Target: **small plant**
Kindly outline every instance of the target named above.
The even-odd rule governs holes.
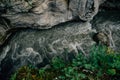
[[[42,80],[113,80],[117,78],[119,80],[120,72],[120,54],[111,52],[107,53],[108,48],[104,46],[100,45],[98,46],[93,46],[90,52],[89,56],[85,56],[81,53],[77,56],[76,57],[72,62],[68,64],[63,61],[60,57],[56,57],[52,59],[51,64],[52,68],[50,69],[37,69],[29,67],[30,68],[24,67],[20,69],[13,75],[12,76],[10,80]],[[33,71],[34,73],[34,74],[32,73]],[[24,75],[24,79],[23,77]]]
[[[16,80],[16,74],[18,73],[14,73],[11,77],[10,80]]]
[[[65,62],[59,57],[54,57],[51,62],[52,67],[55,69],[60,69],[64,67],[65,67]]]

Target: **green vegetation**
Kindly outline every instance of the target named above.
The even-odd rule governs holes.
[[[53,58],[53,60],[51,62],[51,69],[47,69],[41,68],[43,69],[37,69],[33,67],[29,66],[25,66],[19,69],[16,73],[12,75],[10,80],[119,80],[120,72],[120,54],[113,52],[114,51],[108,53],[108,50],[111,49],[104,46],[93,46],[89,55],[90,56],[85,56],[81,53],[70,63],[69,64],[64,61],[59,57]]]

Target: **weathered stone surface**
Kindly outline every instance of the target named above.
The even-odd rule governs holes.
[[[98,11],[99,5],[105,1],[106,0],[8,0],[4,0],[0,1],[0,15],[4,16],[5,17],[0,17],[0,46],[6,40],[9,34],[8,33],[6,34],[7,31],[11,32],[13,28],[24,28],[28,27],[38,29],[47,29],[53,27],[55,25],[69,21],[79,18],[84,21],[89,21],[96,15]],[[5,19],[8,18],[9,20]]]
[[[10,23],[8,19],[5,18],[0,16],[0,47],[10,35],[12,33],[8,33],[8,29],[9,30],[12,28],[9,23]]]
[[[76,15],[74,16],[78,15],[80,18],[81,19],[85,21],[92,20],[95,15],[97,14],[99,7],[100,3],[99,0],[71,0],[70,3],[70,8],[72,11],[73,15]]]
[[[14,0],[12,0],[11,5],[12,9],[9,9],[6,15],[5,13],[4,16],[8,18],[11,22],[14,27],[27,27],[43,29],[49,28],[60,23],[68,21],[75,19],[78,17],[82,20],[84,21],[88,21],[92,20],[95,15],[97,14],[99,7],[100,4],[106,0],[33,0],[26,2],[23,0],[22,2]]]
[[[104,11],[106,12],[101,12],[97,15],[92,23],[93,23],[93,28],[97,30],[97,32],[102,32],[106,33],[109,37],[110,43],[109,42],[110,47],[114,49],[115,51],[119,51],[120,53],[120,44],[119,46],[120,42],[120,11]]]
[[[105,3],[101,5],[101,9],[106,10],[120,10],[120,0],[106,0],[106,2],[103,2]]]
[[[32,8],[31,4],[36,1],[38,0],[1,0],[0,3],[0,7],[6,8],[8,11],[9,14],[9,11],[13,13],[14,13],[17,12],[15,13],[20,12],[28,12],[28,10]],[[41,1],[43,0],[39,0]]]
[[[3,49],[0,53],[0,63],[1,73],[9,74],[9,72],[13,71],[17,68],[24,65],[31,64],[37,66],[44,66],[49,63],[49,62],[54,56],[58,56],[68,61],[78,54],[79,51],[82,51],[85,55],[89,52],[90,48],[95,42],[93,41],[92,40],[90,33],[92,33],[91,26],[91,24],[87,22],[86,23],[74,22],[70,22],[68,23],[56,26],[55,27],[48,30],[30,30],[32,29],[25,30],[21,30],[17,32]],[[7,67],[9,64],[9,68]]]
[[[0,25],[0,46],[3,42],[3,37],[4,37],[6,32],[2,25]]]
[[[90,36],[92,32],[91,28],[91,24],[86,21],[90,21],[96,15],[98,11],[99,5],[105,1],[106,0],[31,0],[30,2],[26,2],[23,0],[22,2],[14,0],[11,0],[13,4],[9,5],[13,7],[14,8],[7,10],[7,13],[2,15],[9,19],[8,22],[4,17],[5,22],[1,22],[2,18],[1,17],[0,26],[0,43],[1,45],[8,36],[10,36],[5,32],[11,30],[14,28],[28,27],[38,29],[44,29],[42,30],[34,30],[32,29],[18,30],[12,38],[3,48],[0,48],[0,74],[5,74],[4,77],[19,67],[24,65],[31,64],[40,67],[50,63],[48,62],[55,56],[59,56],[68,61],[72,58],[77,55],[79,51],[81,51],[86,55],[89,51],[90,47],[95,43],[91,38],[91,36]],[[107,34],[109,38],[108,43],[112,49],[120,52],[120,34],[120,13],[119,11],[115,12],[111,12],[107,11],[109,12],[102,12],[98,14],[92,22],[93,26],[93,28],[97,30],[97,32],[103,32]],[[75,19],[79,18],[78,17],[82,20],[87,22],[81,23],[83,22],[73,22],[73,21],[65,23],[63,22],[69,21]],[[12,25],[8,24],[10,19]],[[68,54],[64,54],[66,50]],[[60,24],[60,23],[64,23],[65,24]],[[61,25],[56,25],[59,24]],[[50,28],[52,29],[47,29]]]

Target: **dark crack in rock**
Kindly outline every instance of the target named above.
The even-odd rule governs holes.
[[[119,51],[120,53],[120,44],[119,46],[120,42],[120,11],[102,11],[104,12],[100,12],[95,18],[92,23],[93,24],[93,28],[97,30],[97,32],[103,32],[108,35],[110,43],[109,41],[109,43],[110,47],[114,49],[115,51]]]

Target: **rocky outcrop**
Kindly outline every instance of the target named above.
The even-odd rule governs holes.
[[[104,12],[100,12],[95,18],[92,23],[93,24],[93,28],[97,30],[97,32],[101,32],[105,33],[108,37],[109,39],[107,43],[110,43],[108,44],[112,49],[113,47],[113,50],[120,52],[120,44],[119,46],[120,42],[120,11],[106,11]],[[102,38],[104,39],[104,35]]]
[[[33,30],[29,29],[25,30],[19,30],[12,38],[8,43],[3,49],[0,53],[0,61],[1,73],[3,73],[7,75],[12,71],[13,71],[19,67],[25,65],[29,65],[31,64],[39,67],[47,65],[52,58],[56,56],[62,57],[64,60],[68,61],[75,57],[81,50],[85,56],[89,52],[90,48],[96,42],[92,41],[91,34],[93,32],[91,29],[91,24],[87,22],[86,23],[76,22],[67,22],[69,23],[62,24],[48,30]],[[9,64],[9,68],[7,67]]]
[[[49,28],[60,23],[68,21],[75,19],[78,17],[82,20],[84,21],[88,21],[92,20],[95,15],[97,14],[99,7],[100,4],[106,0],[29,0],[21,0],[23,1],[9,0],[11,1],[9,5],[8,4],[6,5],[11,7],[10,8],[7,13],[3,15],[8,18],[11,22],[14,27],[27,27],[43,29]]]
[[[26,0],[18,1],[14,0],[10,0],[12,4],[2,4],[2,7],[7,6],[8,6],[8,8],[5,12],[7,13],[5,14],[4,15],[1,11],[0,14],[5,17],[0,17],[1,18],[0,23],[0,40],[1,44],[5,41],[11,32],[16,31],[7,42],[7,44],[3,44],[5,45],[0,48],[0,80],[2,75],[3,78],[8,78],[9,74],[24,65],[29,65],[31,64],[37,67],[43,67],[50,63],[50,60],[56,56],[58,56],[62,58],[67,62],[76,56],[80,52],[81,52],[86,56],[89,51],[91,47],[91,46],[96,43],[92,40],[92,33],[94,32],[93,29],[95,29],[96,33],[100,34],[98,39],[106,45],[106,44],[114,50],[120,52],[120,20],[120,16],[119,11],[114,12],[114,11],[101,12],[93,19],[93,17],[97,14],[98,10],[100,4],[104,2],[104,0],[32,0],[29,2]],[[83,21],[75,22],[71,20],[75,20],[78,18],[82,20]],[[23,27],[24,28],[28,27],[34,29],[19,29]],[[91,21],[92,25],[88,22],[92,19],[92,23]],[[9,0],[5,0],[3,1],[7,1]]]
[[[4,42],[8,37],[9,37],[10,33],[8,35],[7,31],[11,28],[9,24],[9,20],[4,18],[5,17],[0,17],[0,47]]]
[[[105,3],[101,5],[101,9],[106,10],[120,10],[120,0],[106,0],[106,2],[103,2]]]
[[[12,31],[13,32],[14,32],[9,41],[0,48],[0,78],[1,80],[1,76],[5,78],[19,67],[31,64],[37,67],[41,67],[45,66],[49,64],[50,60],[56,56],[62,57],[64,60],[68,61],[75,57],[79,52],[81,52],[86,56],[89,51],[91,47],[91,46],[96,43],[92,40],[92,33],[94,32],[93,29],[95,29],[97,34],[100,34],[98,39],[106,45],[106,44],[114,50],[120,52],[120,35],[119,37],[120,31],[120,16],[119,11],[115,12],[111,11],[112,12],[106,11],[108,12],[100,12],[93,20],[93,17],[97,14],[100,4],[101,4],[106,0],[29,0],[20,0],[22,1],[16,0],[8,0],[11,1],[5,4],[4,3],[4,1],[9,1],[7,0],[1,0],[3,1],[0,5],[0,9],[2,6],[2,11],[0,11],[1,16],[2,16],[0,20],[0,45],[4,43],[4,41],[8,38]],[[5,6],[6,8],[7,6],[7,10],[3,11]],[[74,22],[74,20],[79,20],[79,22]],[[88,22],[92,20],[91,24]],[[101,5],[105,7],[105,4]],[[27,28],[27,29],[20,29],[22,28]],[[108,2],[110,1],[112,0],[108,0]],[[92,22],[92,27],[91,25]],[[28,27],[30,28],[29,30]]]
[[[77,20],[88,21],[92,20],[95,15],[96,15],[98,11],[99,5],[103,3],[106,0],[4,0],[0,1],[0,20],[0,44],[1,46],[10,34],[10,32],[15,30],[17,28],[24,28],[29,27],[35,29],[47,29],[53,27],[55,25],[69,21],[73,20]]]

